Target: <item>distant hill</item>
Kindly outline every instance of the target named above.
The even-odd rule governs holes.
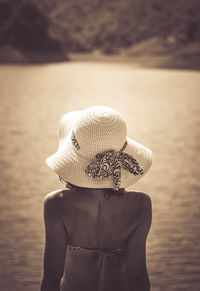
[[[44,8],[42,9],[32,1],[31,2],[14,0],[10,1],[0,1],[0,41],[1,61],[11,61],[28,62],[26,61],[35,62],[58,61],[67,60],[65,53],[59,40],[53,38],[49,33],[49,26],[50,22],[48,16],[44,12]]]
[[[92,50],[95,48],[99,48],[106,52],[115,52],[118,48],[131,46],[134,44],[155,36],[170,40],[175,45],[179,47],[188,43],[200,40],[200,0],[194,0],[187,1],[183,0],[105,0],[63,0],[55,1],[43,0],[43,8],[46,9],[50,22],[50,33],[62,43],[68,50]]]
[[[156,37],[163,39],[163,44],[177,49],[191,43],[200,41],[200,0],[194,0],[102,0],[45,0],[41,1],[33,0],[0,0],[0,45],[9,44],[20,50],[41,52],[46,50],[50,54],[55,51],[62,56],[62,51],[73,52],[91,51],[98,48],[103,52],[110,54],[116,53],[120,48],[127,48],[144,41]]]

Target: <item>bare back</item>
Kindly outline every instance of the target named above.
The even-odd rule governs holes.
[[[105,195],[105,190],[99,190],[85,189],[83,190],[74,190],[57,192],[54,197],[56,201],[60,217],[64,224],[66,232],[70,244],[87,248],[100,249],[110,249],[123,246],[139,224],[145,198],[147,199],[145,194],[136,192],[127,192],[122,196],[111,195],[109,196]]]
[[[60,278],[62,277],[65,259],[66,249],[67,245],[77,246],[81,248],[107,250],[121,248],[126,248],[126,271],[129,284],[135,283],[141,276],[141,282],[138,284],[146,284],[143,290],[149,290],[149,282],[146,267],[145,244],[148,233],[151,223],[151,199],[147,194],[136,192],[125,192],[123,196],[115,195],[107,195],[109,190],[91,189],[74,189],[70,190],[59,190],[47,195],[45,202],[45,216],[46,234],[45,263],[47,272],[49,265],[53,265],[52,274]]]

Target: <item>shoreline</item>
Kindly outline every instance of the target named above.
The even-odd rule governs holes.
[[[74,53],[66,53],[66,58],[51,59],[43,59],[42,55],[32,61],[18,51],[12,50],[10,49],[8,53],[4,59],[4,54],[1,54],[0,61],[0,65],[25,65],[23,66],[31,65],[35,65],[59,63],[73,63],[82,62],[86,63],[90,62],[99,63],[122,63],[129,64],[133,65],[138,68],[146,68],[169,69],[191,70],[200,71],[200,54],[196,54],[192,52],[182,53],[178,52],[162,54],[140,53],[142,54],[128,54],[125,49],[115,54],[105,54],[97,50],[92,52]]]
[[[180,56],[175,54],[155,55],[146,55],[130,56],[124,53],[112,55],[106,55],[99,52],[93,52],[91,53],[71,53],[67,56],[69,56],[69,62],[84,62],[115,63],[123,63],[132,64],[139,68],[149,68],[172,69],[195,70],[200,70],[200,56],[190,55],[186,56],[188,57]]]

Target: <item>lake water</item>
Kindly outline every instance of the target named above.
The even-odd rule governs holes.
[[[196,291],[200,290],[200,234],[199,230],[200,216],[200,186],[199,171],[200,157],[199,153],[200,145],[199,133],[200,125],[200,73],[192,71],[149,69],[138,68],[132,64],[114,63],[71,62],[58,64],[25,66],[0,65],[0,123],[1,133],[0,154],[1,188],[0,203],[0,216],[1,232],[0,249],[1,253],[0,264],[1,271],[0,286],[0,291],[38,291],[41,278],[44,240],[44,231],[42,213],[44,196],[49,192],[62,186],[58,180],[57,176],[46,167],[44,160],[57,149],[57,126],[60,118],[65,112],[85,108],[92,105],[107,105],[119,110],[126,118],[130,137],[152,149],[154,156],[153,167],[147,175],[131,189],[141,190],[149,194],[152,198],[153,210],[153,221],[147,244],[147,261],[152,291],[166,291],[185,290]]]

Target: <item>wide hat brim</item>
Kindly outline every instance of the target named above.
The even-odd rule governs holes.
[[[58,151],[45,160],[47,165],[66,181],[70,183],[80,187],[95,188],[114,188],[113,177],[108,177],[104,179],[94,178],[91,177],[86,174],[85,171],[90,162],[95,159],[95,156],[87,157],[81,154],[74,146],[71,139],[71,134],[73,129],[73,125],[75,124],[77,119],[81,115],[82,111],[75,111],[67,114],[61,119],[61,123],[64,121],[66,125],[63,131],[62,125],[61,140],[59,146]],[[124,152],[132,156],[140,164],[144,171],[143,175],[135,175],[126,170],[122,168],[121,171],[121,181],[120,188],[125,188],[130,186],[134,184],[146,174],[150,168],[152,164],[152,154],[151,150],[137,142],[133,140],[126,136],[127,145]]]

